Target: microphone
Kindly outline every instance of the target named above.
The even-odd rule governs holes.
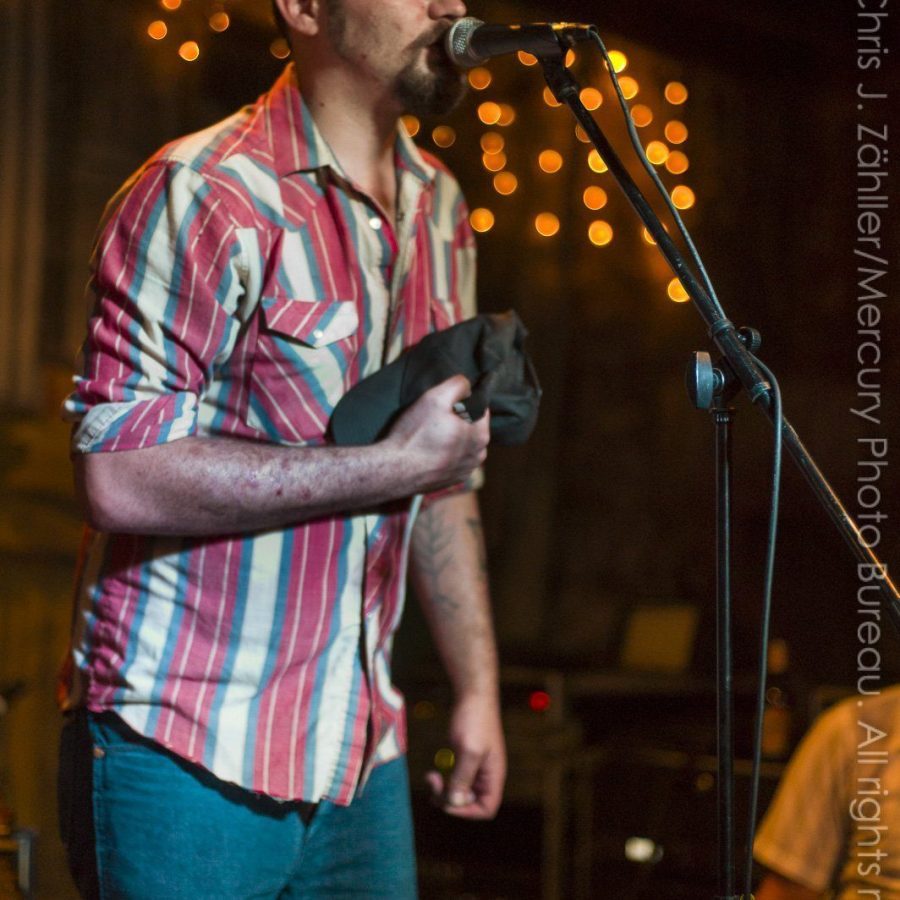
[[[445,37],[446,52],[454,64],[462,68],[470,68],[481,64],[495,56],[518,51],[526,51],[539,58],[558,56],[577,42],[591,39],[594,26],[574,23],[548,23],[501,25],[487,24],[473,17],[466,17],[458,20],[451,26]]]

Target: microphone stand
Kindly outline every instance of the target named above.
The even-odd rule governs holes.
[[[701,315],[719,355],[715,369],[707,354],[696,354],[693,370],[688,379],[689,393],[696,407],[711,409],[716,424],[717,516],[717,681],[719,886],[717,900],[742,900],[735,892],[733,782],[733,706],[730,565],[731,424],[734,411],[727,405],[732,397],[743,388],[753,404],[762,409],[775,426],[771,387],[752,354],[759,346],[759,334],[748,328],[737,329],[725,316],[693,274],[679,250],[591,114],[581,102],[579,85],[564,63],[564,48],[561,42],[559,53],[542,53],[540,59],[547,84],[558,102],[568,105]],[[857,526],[787,420],[781,418],[782,441],[792,459],[797,464],[818,501],[857,559],[859,571],[865,571],[879,586],[889,618],[900,635],[900,593],[888,575],[887,568],[866,543]]]

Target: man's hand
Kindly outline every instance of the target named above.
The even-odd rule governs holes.
[[[429,772],[426,778],[435,800],[448,814],[469,819],[493,819],[501,802],[506,773],[506,754],[499,711],[496,700],[475,697],[458,702],[451,717],[450,739],[455,758],[454,768],[446,777],[435,771]]]
[[[415,492],[425,493],[465,482],[475,469],[484,462],[490,437],[488,413],[477,422],[471,423],[460,417],[452,408],[471,394],[470,382],[462,375],[456,375],[428,390],[396,420],[383,442],[397,451],[407,461],[410,473],[419,473],[420,480]]]

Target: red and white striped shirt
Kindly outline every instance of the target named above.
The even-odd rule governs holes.
[[[434,159],[424,157],[401,128],[396,143],[398,222],[396,232],[374,203],[345,176],[298,93],[292,65],[267,95],[218,125],[165,146],[128,181],[107,208],[93,257],[91,285],[95,303],[84,351],[84,370],[64,408],[75,424],[75,453],[129,451],[201,433],[293,446],[323,445],[332,409],[345,391],[429,333],[474,314],[474,244],[463,199],[453,176]],[[79,578],[69,704],[116,712],[135,730],[230,782],[279,798],[348,803],[372,766],[405,751],[404,706],[389,674],[392,636],[401,615],[410,530],[418,502],[412,499],[371,515],[336,515],[293,527],[241,535],[187,538],[92,533]]]

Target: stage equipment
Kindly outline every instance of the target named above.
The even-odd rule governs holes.
[[[760,333],[748,328],[738,329],[726,316],[693,242],[656,172],[644,156],[611,60],[595,26],[538,25],[488,26],[475,19],[457,21],[447,36],[447,53],[461,66],[471,66],[489,56],[523,48],[539,58],[548,87],[558,103],[568,105],[702,317],[719,356],[714,363],[708,354],[696,354],[687,375],[688,391],[695,407],[711,410],[716,427],[717,559],[717,677],[719,890],[717,900],[738,900],[751,897],[752,853],[759,780],[760,741],[765,690],[765,664],[769,625],[782,444],[797,464],[818,501],[864,569],[879,586],[888,615],[900,634],[900,592],[789,422],[783,416],[777,379],[755,355],[760,345]],[[752,776],[744,895],[737,894],[734,855],[733,687],[730,570],[731,516],[731,428],[734,412],[730,404],[742,388],[775,427],[772,500],[760,645],[760,669],[755,735],[754,772]],[[690,267],[596,121],[580,100],[580,86],[565,64],[565,55],[575,40],[594,39],[604,59],[624,114],[631,140],[641,162],[665,200],[698,274]],[[513,46],[517,35],[531,44]]]

